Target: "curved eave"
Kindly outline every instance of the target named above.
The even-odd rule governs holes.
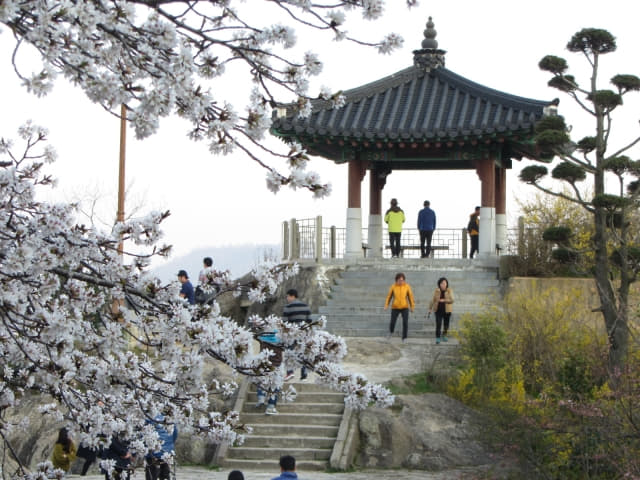
[[[473,149],[498,149],[506,153],[512,158],[522,158],[522,152],[527,150],[533,136],[533,128],[514,131],[496,132],[490,134],[450,137],[446,136],[426,138],[394,139],[390,138],[374,139],[350,137],[314,135],[297,135],[277,132],[276,135],[286,142],[297,141],[311,154],[320,156],[341,163],[349,160],[351,152],[362,152],[391,151],[399,155],[406,153],[413,154],[418,153],[426,157],[433,155],[441,155],[446,151],[461,151]]]
[[[493,146],[508,146],[511,151],[520,153],[523,149],[521,145],[529,145],[533,136],[533,127],[511,131],[494,132],[481,135],[440,136],[417,138],[366,138],[323,135],[294,134],[276,131],[272,133],[287,143],[295,141],[299,143],[313,155],[320,155],[331,160],[339,162],[345,161],[345,151],[392,150],[418,150],[423,151],[443,149],[460,149]],[[519,159],[522,155],[516,155]]]

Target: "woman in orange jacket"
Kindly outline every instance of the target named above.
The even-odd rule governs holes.
[[[436,344],[440,344],[441,341],[448,342],[447,336],[454,299],[453,291],[449,286],[448,281],[445,277],[441,277],[437,283],[438,287],[435,289],[429,309],[429,316],[433,310],[434,311],[436,320]]]
[[[387,310],[390,303],[393,298],[389,332],[387,335],[388,340],[393,334],[398,315],[402,315],[403,324],[402,337],[402,342],[406,343],[408,328],[408,324],[409,308],[413,313],[415,305],[413,294],[410,286],[406,281],[404,273],[397,273],[395,277],[395,283],[390,288],[385,303],[384,310]]]

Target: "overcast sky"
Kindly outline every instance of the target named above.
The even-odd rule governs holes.
[[[333,42],[330,36],[319,37],[297,30],[301,51],[313,50],[320,54],[325,66],[315,86],[327,85],[335,90],[356,87],[412,65],[412,51],[420,47],[427,18],[432,15],[440,48],[446,50],[446,68],[491,88],[526,97],[545,100],[561,97],[559,111],[582,136],[594,131],[586,117],[561,93],[546,86],[549,75],[536,67],[539,60],[548,53],[565,57],[577,78],[585,80],[585,59],[564,49],[572,34],[584,27],[606,28],[617,37],[618,51],[603,57],[601,79],[607,79],[619,72],[640,75],[638,14],[640,3],[618,0],[607,1],[575,0],[526,2],[508,1],[422,1],[420,6],[407,12],[402,0],[389,0],[385,18],[375,23],[353,20],[346,25],[351,35],[378,40],[389,30],[404,35],[404,48],[384,57],[357,45]],[[325,225],[345,226],[347,165],[336,166],[324,159],[315,159],[309,167],[334,185],[330,199],[313,200],[307,191],[272,194],[265,187],[265,172],[239,153],[224,157],[211,156],[205,145],[192,143],[185,137],[189,126],[177,119],[164,119],[159,134],[143,141],[136,141],[128,131],[126,176],[130,189],[126,210],[141,202],[145,209],[170,209],[173,215],[164,223],[165,242],[174,245],[174,255],[182,255],[201,247],[249,243],[278,244],[283,219],[323,216]],[[119,120],[84,98],[83,94],[61,80],[50,95],[41,100],[24,91],[10,64],[14,39],[6,29],[0,33],[1,95],[0,136],[13,137],[18,126],[28,119],[50,128],[50,139],[61,157],[50,169],[60,181],[54,196],[59,199],[101,195],[101,215],[111,222],[116,210],[119,134]],[[429,199],[438,216],[438,227],[462,228],[474,206],[480,203],[480,183],[473,171],[391,173],[383,192],[383,208],[393,196],[399,199],[411,228],[424,199]],[[518,161],[507,175],[508,215],[515,219],[515,197],[523,198],[533,193],[532,188],[517,184]],[[625,103],[631,115],[615,120],[618,127],[625,123],[626,139],[639,133],[637,120],[640,116],[638,98]],[[242,77],[225,84],[230,96],[245,96]],[[368,215],[368,176],[363,183],[363,219]],[[625,138],[615,135],[612,140],[621,144]],[[236,104],[236,110],[243,111],[243,104]]]

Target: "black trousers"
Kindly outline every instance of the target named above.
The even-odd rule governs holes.
[[[170,476],[170,467],[166,462],[158,458],[154,457],[145,459],[146,463],[145,468],[145,480],[169,480]]]
[[[391,252],[392,256],[400,257],[400,254],[401,232],[389,232],[389,239]]]
[[[86,475],[91,465],[96,461],[97,457],[97,451],[81,444],[77,451],[77,456],[85,460],[82,468],[81,475],[84,476]]]
[[[448,332],[449,328],[451,313],[438,313],[437,310],[435,314],[436,326],[436,338],[440,338],[442,335],[446,336]]]
[[[431,251],[431,245],[433,233],[433,230],[420,230],[420,238],[421,256],[426,258],[430,256]],[[426,247],[424,246],[426,242]]]
[[[473,258],[474,253],[477,253],[479,250],[479,235],[472,235],[470,236],[471,240],[471,245],[470,258]]]
[[[402,315],[403,328],[402,331],[402,339],[408,338],[407,337],[408,330],[408,326],[409,308],[403,309],[392,309],[391,314],[390,325],[389,330],[391,334],[394,332],[397,319],[398,315]]]

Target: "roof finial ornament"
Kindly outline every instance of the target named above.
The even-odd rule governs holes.
[[[431,16],[430,16],[426,25],[426,28],[423,33],[425,37],[421,44],[423,49],[437,49],[439,43],[435,39],[437,32],[434,28],[434,24]]]
[[[421,44],[422,48],[414,51],[414,66],[418,68],[423,69],[428,72],[432,69],[443,67],[445,63],[444,56],[446,51],[438,49],[438,43],[436,39],[437,32],[434,27],[435,26],[432,20],[432,17],[428,17],[428,21],[426,24],[426,28],[423,33],[424,37]]]

